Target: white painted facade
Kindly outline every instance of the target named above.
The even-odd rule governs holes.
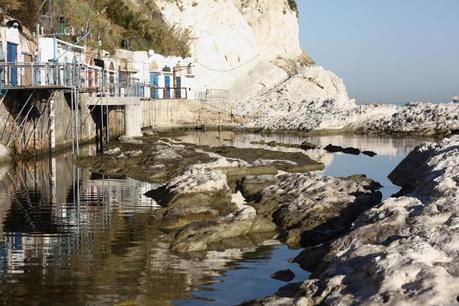
[[[23,35],[20,30],[21,26],[19,22],[13,19],[7,18],[1,26],[0,24],[0,62],[5,63],[10,62],[21,63],[29,61],[33,58],[35,51],[35,43]],[[24,77],[24,70],[16,69],[14,74],[11,70],[1,71],[1,79],[3,85],[10,84],[20,84]],[[9,54],[9,48],[14,47],[16,55],[15,58],[11,58],[11,54]],[[9,21],[9,27],[7,24]]]
[[[53,37],[38,37],[38,50],[40,57],[40,62],[57,62],[62,64],[69,63],[83,63],[84,57],[85,48],[83,47],[71,44]]]
[[[145,98],[156,98],[160,99],[169,98],[182,98],[194,99],[195,95],[195,76],[193,73],[193,63],[191,58],[172,57],[174,56],[167,57],[156,53],[152,50],[148,51],[131,51],[118,49],[113,59],[116,63],[115,68],[117,71],[127,73],[133,78],[141,84],[145,85],[142,96]]]
[[[195,99],[195,77],[193,69],[194,64],[192,58],[169,57],[158,54],[153,51],[131,51],[122,49],[116,50],[113,55],[103,50],[95,50],[66,42],[54,37],[38,36],[36,44],[29,34],[27,37],[21,34],[17,27],[0,27],[0,39],[4,56],[7,54],[6,46],[9,42],[17,45],[17,51],[18,55],[15,61],[21,64],[25,62],[32,62],[40,65],[33,68],[19,68],[18,73],[18,80],[24,79],[24,71],[28,71],[33,78],[27,83],[17,83],[21,85],[76,85],[92,95],[96,95],[102,91],[108,92],[112,96],[135,96],[143,98],[170,99]],[[76,75],[72,67],[65,65],[78,64]],[[99,64],[95,64],[98,59]]]

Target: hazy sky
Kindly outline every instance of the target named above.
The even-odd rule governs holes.
[[[338,74],[346,83],[349,93],[361,103],[381,102],[404,103],[412,101],[437,102],[450,102],[453,96],[459,95],[459,0],[297,0],[300,11],[300,19],[301,43],[304,50],[308,52],[317,63]]]

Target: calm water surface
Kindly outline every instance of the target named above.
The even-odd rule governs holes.
[[[231,305],[250,299],[270,294],[284,284],[269,277],[274,271],[290,268],[298,275],[294,281],[306,280],[308,273],[289,263],[288,259],[298,254],[300,250],[290,250],[269,237],[260,236],[242,240],[237,248],[219,252],[215,251],[188,258],[182,258],[170,253],[166,245],[158,239],[162,233],[157,230],[154,221],[156,202],[142,195],[157,186],[125,178],[109,178],[95,175],[73,165],[69,156],[62,155],[52,159],[0,167],[0,304],[5,305],[135,305]],[[383,193],[386,198],[399,190],[386,179],[388,174],[421,139],[400,139],[348,136],[302,138],[294,136],[265,136],[239,133],[193,132],[179,138],[183,141],[211,145],[253,146],[249,142],[261,140],[300,144],[304,140],[323,146],[330,143],[375,151],[379,155],[373,158],[311,151],[309,155],[327,164],[324,175],[343,176],[362,173],[384,184]]]

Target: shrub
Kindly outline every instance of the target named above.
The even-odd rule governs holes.
[[[153,1],[149,0],[139,0],[135,1],[127,0],[68,0],[64,1],[55,1],[54,14],[56,18],[54,22],[55,27],[54,31],[57,31],[58,18],[62,15],[66,20],[68,33],[72,27],[78,35],[89,26],[91,33],[86,42],[90,46],[102,48],[111,51],[120,47],[123,39],[129,40],[130,50],[147,50],[152,49],[161,54],[185,57],[189,55],[190,32],[167,24]],[[31,30],[38,21],[40,15],[45,14],[46,6],[39,13],[38,10],[41,0],[0,0],[0,4],[5,2],[8,13],[21,20],[23,24]],[[48,27],[47,32],[53,32]],[[30,10],[31,6],[36,9]]]
[[[295,12],[298,17],[299,12],[298,9],[298,7],[296,1],[297,0],[288,0],[288,4],[291,10]]]

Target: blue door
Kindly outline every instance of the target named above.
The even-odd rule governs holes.
[[[169,99],[171,98],[171,94],[170,81],[170,76],[165,76],[165,91],[164,98]]]
[[[12,43],[8,42],[7,45],[7,62],[10,63],[16,63],[17,61],[17,44]],[[9,70],[9,84],[15,86],[18,82],[18,78],[17,67],[11,67],[10,65]]]
[[[180,99],[182,98],[181,89],[182,91],[181,81],[181,77],[176,77],[176,82],[175,97],[176,99]]]
[[[150,75],[151,93],[151,98],[155,99],[159,99],[159,94],[158,90],[159,86],[159,81],[158,74],[154,73],[151,73]]]

